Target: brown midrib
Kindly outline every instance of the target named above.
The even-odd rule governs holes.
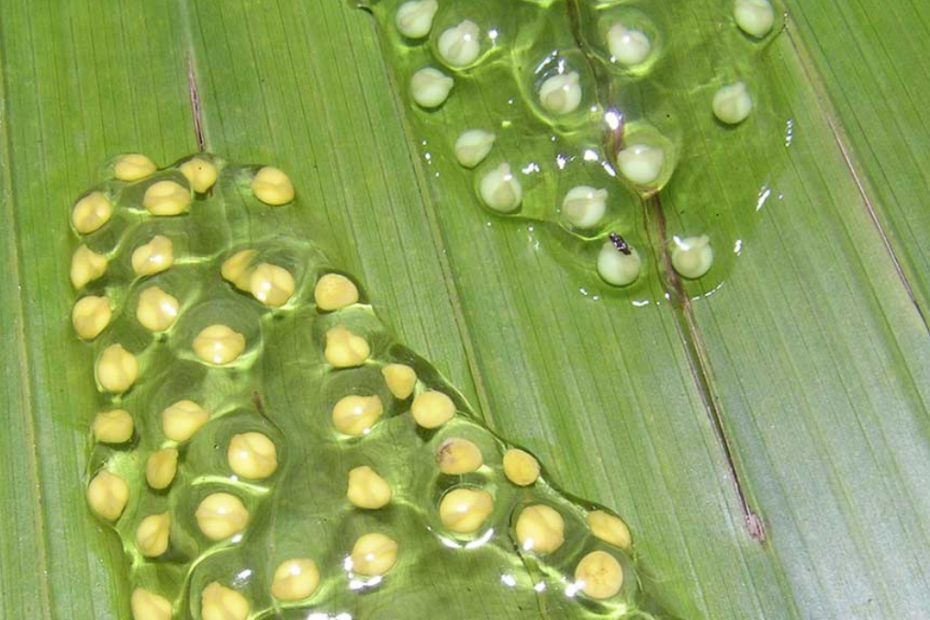
[[[732,481],[737,501],[748,534],[759,543],[765,542],[764,523],[750,504],[730,440],[726,431],[722,407],[714,389],[715,381],[707,352],[689,298],[683,288],[681,279],[672,266],[664,214],[659,192],[642,199],[647,233],[659,267],[657,271],[676,319],[676,330],[686,355],[694,382],[724,458],[726,473]],[[604,111],[611,109],[609,87],[598,60],[588,47],[582,32],[580,7],[577,0],[568,0],[567,10],[573,36],[576,44],[582,52],[590,68],[597,78],[597,97]],[[623,142],[623,122],[617,131],[605,131],[602,147],[608,158],[621,147]]]

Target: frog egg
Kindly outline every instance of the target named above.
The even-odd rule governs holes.
[[[195,517],[199,528],[204,535],[211,540],[217,541],[229,538],[242,532],[248,524],[250,516],[248,511],[239,498],[228,493],[218,492],[209,495],[201,501],[195,513]]]
[[[318,310],[329,312],[339,310],[359,302],[359,293],[355,284],[348,278],[340,274],[330,273],[322,276],[317,282],[314,289],[314,297]]]
[[[348,475],[348,482],[346,495],[351,504],[359,508],[370,510],[380,509],[388,504],[392,497],[392,491],[388,482],[368,466],[361,466],[351,469]]]
[[[418,39],[427,36],[432,28],[433,20],[439,8],[437,0],[411,0],[402,4],[398,9],[395,15],[395,24],[398,30],[403,36],[413,39]]]
[[[153,216],[172,216],[179,215],[187,211],[192,201],[191,193],[189,189],[174,181],[164,180],[151,184],[144,193],[142,204]]]
[[[564,519],[556,510],[546,505],[536,504],[524,508],[518,516],[515,528],[517,541],[521,548],[525,551],[543,555],[551,553],[558,549],[564,543],[565,537],[564,533],[565,527]]]
[[[196,157],[179,165],[179,170],[189,182],[194,191],[200,194],[205,193],[211,189],[215,183],[218,177],[218,171],[216,166],[211,162],[200,157]]]
[[[221,266],[221,275],[223,279],[232,284],[241,291],[252,293],[251,288],[252,263],[259,252],[253,249],[245,249],[237,252],[232,255],[223,262]]]
[[[658,180],[662,172],[665,161],[665,153],[661,148],[643,144],[633,144],[619,151],[616,158],[618,165],[623,176],[633,183],[640,186],[650,186]]]
[[[332,412],[332,422],[337,431],[345,435],[358,437],[368,433],[383,413],[383,404],[377,395],[368,396],[351,395],[341,398],[335,405]]]
[[[237,359],[245,349],[246,343],[244,336],[225,325],[215,324],[205,328],[195,337],[192,347],[198,358],[207,363],[215,365],[222,365],[227,364]]]
[[[713,99],[712,108],[717,119],[728,125],[735,125],[744,121],[749,115],[753,107],[753,103],[745,83],[741,82],[736,83],[722,87],[716,93]]]
[[[269,477],[276,471],[278,464],[276,447],[273,441],[263,434],[258,432],[247,432],[234,435],[230,440],[227,451],[227,459],[230,469],[237,475],[243,478],[257,480]]]
[[[465,20],[460,23],[442,32],[437,41],[437,50],[441,59],[449,66],[459,68],[472,64],[480,54],[480,27],[470,20]]]
[[[621,519],[602,510],[596,510],[589,513],[586,520],[592,534],[598,539],[625,550],[629,550],[632,544],[632,539],[630,531],[628,527]]]
[[[575,574],[575,581],[585,595],[594,599],[605,599],[613,597],[619,592],[623,582],[623,570],[619,562],[609,553],[598,550],[590,553],[583,557],[576,567]]]
[[[648,57],[652,48],[651,42],[645,33],[638,30],[626,28],[623,24],[616,24],[609,29],[607,35],[608,49],[613,59],[620,64],[630,67],[643,63]]]
[[[507,450],[504,455],[502,464],[505,476],[513,484],[523,487],[531,485],[539,478],[541,468],[536,458],[522,450],[513,448]]]
[[[93,340],[109,325],[112,315],[108,299],[104,296],[85,296],[77,301],[72,310],[72,324],[77,335],[83,340]]]
[[[749,35],[756,38],[763,38],[773,29],[775,18],[775,12],[769,0],[736,0],[734,4],[734,18],[739,28]]]
[[[133,182],[147,177],[156,172],[157,168],[153,161],[143,154],[134,153],[121,156],[115,163],[113,172],[115,179],[126,182]]]
[[[128,502],[129,496],[129,487],[125,480],[117,475],[105,470],[101,470],[92,479],[86,491],[86,498],[91,509],[95,514],[109,522],[114,522],[119,519]]]
[[[404,400],[412,394],[416,385],[417,377],[415,370],[408,365],[396,363],[392,363],[384,367],[381,371],[383,377],[386,385],[394,397],[400,400]]]
[[[483,456],[479,447],[472,441],[458,437],[453,437],[443,442],[437,450],[436,459],[441,473],[449,475],[460,475],[477,471],[483,464]]]
[[[479,195],[486,206],[495,211],[503,213],[508,213],[517,209],[522,201],[522,186],[513,174],[508,163],[502,163],[496,168],[484,175],[479,182]]]
[[[388,572],[396,563],[398,548],[396,541],[381,533],[370,533],[362,536],[355,543],[350,555],[352,571],[365,576],[380,576]]]
[[[270,206],[281,206],[292,202],[295,197],[295,189],[289,177],[284,171],[272,166],[264,166],[257,172],[251,183],[251,189],[254,196],[260,201]]]
[[[253,297],[270,308],[279,308],[289,301],[295,290],[295,281],[290,272],[282,267],[266,263],[260,263],[252,270],[249,280],[249,289]]]
[[[471,488],[457,488],[445,494],[441,500],[439,509],[440,519],[444,527],[457,534],[473,534],[479,530],[493,511],[493,498],[487,491]]]
[[[317,589],[320,579],[319,569],[313,560],[305,558],[285,560],[275,570],[271,587],[272,596],[280,601],[289,602],[302,600],[311,596]]]
[[[475,167],[483,161],[490,152],[496,139],[495,133],[479,129],[465,131],[459,135],[455,143],[454,152],[457,161],[462,166],[470,169]]]
[[[154,593],[142,588],[137,588],[133,590],[131,597],[131,611],[133,620],[171,620],[172,614],[172,607],[171,602],[167,599]]]
[[[169,269],[174,263],[173,243],[170,239],[162,235],[155,235],[149,242],[136,248],[131,255],[131,262],[134,272],[139,276],[150,276]]]
[[[455,404],[450,397],[440,391],[428,390],[416,396],[411,406],[411,414],[418,425],[424,428],[433,429],[440,427],[453,418],[456,412]]]
[[[580,75],[573,71],[567,73],[555,75],[545,80],[539,90],[539,100],[542,107],[550,113],[557,115],[565,115],[575,111],[581,103],[582,97],[582,91],[580,83]]]
[[[143,556],[153,558],[164,554],[168,547],[171,522],[170,514],[166,512],[145,517],[141,522],[136,531],[135,538],[136,547]]]
[[[107,197],[102,192],[96,191],[81,198],[73,207],[71,217],[74,228],[81,234],[88,234],[97,230],[109,221],[112,214],[113,206]]]
[[[111,444],[120,444],[128,441],[133,437],[134,425],[133,418],[126,410],[120,409],[98,412],[92,424],[92,431],[96,442]]]
[[[221,585],[217,582],[212,582],[201,592],[201,620],[247,620],[251,612],[251,608],[247,600],[241,593]]]
[[[86,245],[82,245],[73,253],[70,271],[70,277],[72,284],[75,289],[80,289],[88,283],[101,277],[106,271],[108,263],[108,259],[105,255],[99,254],[91,250]]]
[[[179,301],[174,297],[156,286],[151,286],[143,291],[139,296],[136,312],[136,318],[145,328],[153,332],[161,332],[171,327],[178,315],[179,309]]]
[[[607,190],[582,185],[571,188],[563,199],[561,213],[563,218],[571,225],[578,228],[592,228],[600,223],[606,212],[606,201],[608,194]]]
[[[148,459],[146,465],[146,480],[148,485],[155,490],[161,490],[167,488],[173,481],[177,472],[179,454],[177,450],[173,448],[164,448],[153,453]]]
[[[432,109],[441,106],[447,99],[454,85],[454,80],[437,69],[430,67],[425,67],[415,72],[410,81],[410,92],[413,99],[421,108]]]
[[[338,369],[357,367],[365,363],[371,352],[368,342],[361,336],[355,334],[342,326],[336,326],[326,331],[324,357],[329,364]]]
[[[106,348],[97,359],[95,373],[98,382],[105,391],[113,393],[122,393],[128,390],[137,380],[139,372],[139,364],[135,356],[129,352],[119,344],[113,344]]]
[[[707,273],[713,265],[714,255],[708,236],[703,235],[699,237],[674,238],[671,259],[673,268],[683,277],[689,279],[698,279]]]
[[[626,286],[636,281],[641,271],[642,263],[641,259],[635,248],[630,248],[630,254],[625,254],[617,249],[613,242],[608,240],[602,246],[597,258],[597,270],[600,277],[606,282],[615,286]]]
[[[172,440],[180,443],[188,440],[208,422],[211,414],[198,404],[190,400],[181,400],[165,408],[161,413],[162,429],[165,436]]]

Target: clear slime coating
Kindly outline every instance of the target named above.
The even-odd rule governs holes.
[[[112,217],[91,232],[81,233],[80,248],[121,267],[81,282],[74,313],[75,340],[96,370],[100,409],[87,414],[93,448],[86,486],[88,508],[122,538],[129,561],[113,568],[130,582],[127,614],[136,620],[187,618],[210,620],[248,619],[283,609],[337,615],[350,608],[362,619],[380,608],[407,618],[434,618],[449,597],[471,591],[495,598],[510,617],[533,617],[541,603],[553,617],[612,617],[648,602],[636,584],[631,559],[617,543],[629,540],[625,523],[606,509],[569,498],[552,485],[533,456],[494,435],[476,420],[456,390],[426,361],[397,343],[368,305],[361,283],[329,262],[309,236],[300,236],[299,195],[286,172],[274,167],[239,167],[204,153],[134,181],[107,181]],[[189,206],[169,219],[141,204],[145,189],[185,172],[200,180]],[[154,239],[173,254],[158,270],[132,270],[133,254]],[[252,222],[228,239],[212,234],[220,218]],[[603,197],[593,189],[574,193],[581,199]],[[403,598],[410,592],[421,592],[412,606]],[[429,574],[430,590],[417,586]],[[540,587],[551,593],[538,601]],[[588,581],[579,591],[578,574]]]
[[[529,233],[533,251],[550,253],[572,272],[572,286],[592,301],[623,299],[636,308],[663,301],[663,291],[674,288],[695,301],[717,288],[741,253],[717,253],[715,270],[684,266],[678,277],[659,267],[672,261],[672,237],[710,236],[721,247],[741,247],[757,223],[745,205],[758,199],[759,189],[773,175],[750,174],[730,175],[729,170],[749,170],[745,162],[766,166],[781,129],[764,86],[772,81],[764,71],[764,52],[774,30],[778,7],[768,0],[729,0],[725,3],[656,3],[519,0],[483,0],[469,3],[386,0],[361,0],[380,22],[388,61],[401,85],[412,136],[436,203],[457,210],[478,205],[482,224],[515,237]],[[635,251],[619,256],[604,249],[612,232],[621,234]],[[728,183],[722,205],[716,189],[722,177]]]

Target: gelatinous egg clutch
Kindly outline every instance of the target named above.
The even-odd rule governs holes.
[[[717,19],[736,50],[746,56],[708,83],[700,83],[695,62],[669,69],[672,61],[705,51],[713,58],[718,52],[710,41],[696,53],[693,42],[680,41],[668,16],[678,9],[640,2],[518,2],[511,0],[477,0],[465,3],[430,0],[383,0],[371,3],[386,39],[386,47],[411,104],[409,112],[428,166],[440,159],[454,161],[471,180],[473,200],[493,217],[541,223],[558,241],[554,244],[573,266],[598,274],[601,282],[618,290],[638,290],[660,270],[646,268],[651,261],[666,261],[682,279],[703,281],[708,286],[723,276],[715,267],[715,244],[732,242],[713,226],[717,205],[691,202],[668,212],[659,225],[650,210],[661,209],[659,198],[682,166],[699,167],[702,147],[693,139],[729,133],[747,122],[756,106],[748,80],[755,70],[753,53],[773,31],[776,13],[768,0],[738,0],[722,7]],[[699,127],[681,125],[676,98],[702,110]],[[441,191],[457,191],[444,174],[434,175]],[[711,196],[714,182],[708,179],[703,192],[690,192]]]
[[[329,264],[317,245],[303,235],[298,193],[286,172],[271,166],[236,166],[202,153],[160,170],[143,155],[131,154],[111,162],[108,179],[76,199],[70,217],[78,243],[71,261],[71,281],[77,293],[71,320],[93,366],[99,409],[90,416],[91,455],[85,495],[93,513],[117,532],[125,550],[127,567],[113,567],[131,581],[131,616],[136,620],[243,620],[291,611],[335,617],[346,611],[359,618],[391,610],[392,617],[433,617],[464,591],[485,598],[509,617],[535,617],[541,606],[553,617],[621,617],[650,603],[638,583],[628,526],[609,510],[566,496],[552,485],[535,457],[489,432],[471,414],[461,396],[428,363],[394,340],[373,312],[357,279]],[[472,30],[464,26],[447,45],[457,62],[465,63],[475,51],[461,39]],[[486,136],[474,135],[465,146],[473,160],[487,145]],[[599,190],[577,190],[570,200],[582,203],[604,199]],[[424,29],[422,8],[406,14],[405,28]],[[572,216],[583,221],[596,206],[572,204]],[[498,183],[494,199],[509,199]]]

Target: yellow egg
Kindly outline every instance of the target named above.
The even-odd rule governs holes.
[[[136,248],[132,253],[131,262],[134,272],[140,276],[150,276],[166,270],[174,264],[173,245],[170,239],[162,235],[156,235],[147,243]]]
[[[163,597],[141,588],[136,588],[131,595],[131,612],[134,620],[171,620],[172,612],[172,606],[170,601]]]
[[[149,486],[156,490],[161,490],[167,488],[172,482],[176,476],[178,464],[178,451],[173,448],[166,448],[154,452],[148,459],[146,465],[146,480]]]
[[[215,324],[205,328],[198,334],[193,343],[193,349],[198,358],[207,363],[215,365],[222,365],[230,363],[237,359],[245,349],[246,343],[244,336],[225,325]]]
[[[135,536],[136,547],[143,556],[150,557],[156,557],[164,554],[168,547],[171,521],[170,514],[166,512],[145,517],[137,528]]]
[[[551,553],[559,548],[564,542],[564,520],[558,512],[549,506],[537,504],[529,506],[523,509],[518,517],[515,529],[518,543],[524,551],[531,552],[542,555]]]
[[[388,572],[396,562],[398,550],[398,544],[388,536],[378,533],[370,533],[362,536],[357,540],[350,555],[352,563],[352,570],[356,573],[367,576],[379,576]]]
[[[294,188],[289,178],[282,170],[271,166],[267,166],[260,169],[256,174],[251,185],[253,195],[266,204],[273,206],[278,206],[286,204],[294,200],[295,194]]]
[[[454,403],[449,396],[441,392],[433,390],[428,390],[416,396],[411,406],[411,413],[417,424],[424,428],[431,429],[437,428],[443,425],[454,417],[456,410]]]
[[[333,408],[332,418],[335,428],[341,433],[352,436],[360,436],[368,432],[374,424],[381,416],[383,412],[383,406],[378,395],[366,396],[349,395],[339,400]]]
[[[188,181],[195,192],[202,194],[210,190],[215,183],[218,177],[218,171],[216,166],[211,162],[199,157],[195,157],[185,162],[178,167],[180,171]]]
[[[101,443],[118,444],[127,442],[133,437],[134,425],[132,416],[126,411],[121,409],[116,409],[98,413],[93,422],[92,429],[95,440]]]
[[[122,515],[129,498],[129,488],[126,482],[117,475],[105,470],[100,470],[91,481],[88,487],[86,495],[89,504],[93,512],[105,520],[112,522],[117,520]]]
[[[446,493],[441,500],[439,510],[441,521],[446,528],[453,532],[463,534],[472,534],[479,530],[493,511],[493,498],[487,491],[470,488],[459,488]]]
[[[289,271],[281,267],[267,263],[260,263],[251,272],[249,280],[249,289],[252,295],[259,301],[269,307],[276,308],[285,305],[295,291],[295,283],[294,278]]]
[[[503,459],[503,467],[505,475],[509,481],[518,486],[528,486],[534,483],[538,478],[540,474],[540,466],[537,460],[531,455],[523,450],[515,449],[508,449],[505,453]]]
[[[314,298],[318,309],[324,311],[335,311],[357,303],[359,299],[359,293],[355,284],[343,275],[331,273],[323,275],[318,281],[314,290]]]
[[[360,366],[367,360],[371,352],[369,344],[364,338],[353,333],[344,327],[338,326],[328,330],[325,337],[326,341],[324,355],[327,362],[336,368],[348,368]]]
[[[387,505],[392,497],[392,490],[387,481],[379,475],[369,466],[362,466],[351,469],[348,476],[347,498],[354,506],[364,509],[379,509]]]
[[[417,375],[413,368],[404,364],[392,363],[384,367],[381,371],[387,386],[395,398],[402,400],[406,399],[413,393],[417,380]]]
[[[275,444],[264,434],[257,432],[248,432],[234,435],[231,439],[227,451],[228,464],[234,473],[248,479],[265,479],[274,473],[278,464]]]
[[[102,192],[96,191],[81,198],[73,207],[71,217],[74,228],[81,234],[88,234],[96,231],[109,221],[112,215],[113,207],[108,198]]]
[[[623,581],[623,570],[619,562],[609,553],[602,551],[594,551],[584,556],[575,569],[575,579],[584,594],[595,599],[605,599],[613,597],[620,591]]]
[[[114,177],[118,180],[126,182],[133,182],[149,176],[158,170],[154,162],[143,154],[134,153],[121,156],[116,162],[114,166]]]
[[[104,296],[91,296],[84,296],[76,302],[72,311],[72,323],[76,333],[82,340],[91,340],[97,337],[109,324],[112,315],[108,299]]]
[[[247,620],[251,612],[250,606],[247,600],[241,593],[221,585],[217,582],[212,582],[201,592],[201,620]]]
[[[113,344],[106,348],[97,359],[96,366],[96,376],[97,380],[104,390],[114,393],[121,393],[126,391],[134,384],[138,377],[139,365],[136,358],[119,344]]]
[[[289,560],[281,563],[275,571],[271,588],[272,595],[280,601],[289,602],[302,600],[311,596],[317,589],[320,578],[318,567],[313,560],[302,558]]]
[[[201,501],[196,511],[195,515],[198,526],[205,536],[214,541],[226,539],[240,533],[246,528],[250,517],[248,511],[240,499],[233,495],[223,492],[217,492],[209,495]]]
[[[455,437],[444,441],[439,448],[436,456],[440,471],[445,474],[452,475],[460,475],[476,471],[483,465],[483,457],[479,447],[475,443],[463,438]]]
[[[172,216],[179,215],[187,211],[192,201],[191,190],[172,180],[163,180],[152,184],[147,188],[143,197],[143,205],[152,215],[161,216]]]
[[[108,260],[106,256],[92,251],[86,245],[82,245],[73,253],[70,272],[70,277],[72,284],[75,289],[80,289],[90,282],[102,277],[107,270]]]
[[[632,544],[632,539],[630,531],[627,525],[619,518],[604,511],[597,510],[589,513],[587,517],[587,523],[593,535],[599,539],[625,550],[629,550]]]

